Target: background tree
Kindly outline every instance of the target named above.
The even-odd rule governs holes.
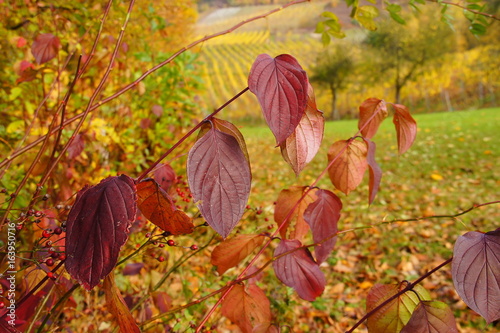
[[[352,46],[346,45],[337,41],[335,41],[326,51],[326,52],[319,55],[316,60],[316,64],[312,70],[311,81],[323,86],[329,89],[332,95],[331,104],[331,119],[336,120],[340,119],[340,114],[337,105],[337,97],[339,92],[347,88],[350,76],[352,77],[355,66],[355,59],[352,51]]]

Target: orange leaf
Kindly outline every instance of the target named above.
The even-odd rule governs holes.
[[[190,217],[180,210],[177,210],[171,199],[165,191],[161,189],[154,179],[145,179],[137,185],[137,202],[139,208],[146,218],[163,230],[173,235],[189,234],[193,232],[194,226]]]
[[[233,288],[224,299],[222,303],[222,314],[236,324],[241,329],[243,333],[266,332],[270,326],[271,319],[270,302],[262,290],[257,285],[252,284],[245,288],[245,286],[237,284]]]
[[[121,332],[128,333],[140,332],[140,330],[136,323],[125,302],[120,292],[115,283],[114,277],[114,273],[112,272],[104,278],[103,288],[105,293],[105,295],[107,309],[113,316],[119,327]]]
[[[249,234],[247,235],[239,235],[233,238],[224,241],[217,246],[213,251],[211,257],[211,263],[215,266],[217,266],[217,272],[221,275],[229,269],[237,265],[253,251],[257,247],[261,245],[264,239],[262,235]]]
[[[341,140],[334,143],[330,148],[328,154],[328,160],[329,162],[336,158],[335,162],[329,167],[328,172],[333,185],[338,189],[346,194],[355,189],[360,183],[367,168],[367,154],[368,152],[366,144],[362,142],[351,140]]]
[[[416,122],[405,105],[393,104],[392,105],[395,111],[393,118],[393,122],[396,128],[399,154],[402,154],[408,150],[412,145],[416,137],[417,131],[417,126]]]
[[[309,228],[303,217],[304,212],[310,203],[314,202],[317,198],[315,194],[316,189],[309,191],[305,198],[300,203],[286,223],[280,230],[281,237],[287,239],[296,239],[301,240],[306,233],[308,232]],[[282,190],[279,194],[275,208],[274,217],[275,222],[280,226],[300,198],[308,187],[293,186],[289,189]],[[287,231],[289,231],[289,234],[287,238]],[[291,225],[293,227],[288,230]]]
[[[387,107],[385,101],[375,98],[369,98],[363,102],[359,108],[360,112],[359,115],[358,128],[363,130],[360,131],[364,137],[370,139],[375,135],[379,127],[382,122],[388,115]]]
[[[308,102],[304,115],[293,133],[280,145],[281,152],[284,159],[287,163],[291,165],[297,176],[302,171],[306,164],[312,160],[318,151],[323,140],[324,124],[323,112],[317,109],[315,101],[314,92],[311,85],[309,83]]]
[[[378,191],[379,186],[381,181],[382,173],[380,166],[376,163],[375,159],[375,155],[376,145],[375,143],[368,139],[364,138],[364,140],[368,148],[367,158],[367,162],[369,167],[369,204],[372,203]]]

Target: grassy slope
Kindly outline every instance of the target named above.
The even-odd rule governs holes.
[[[384,172],[380,191],[373,206],[367,207],[367,175],[359,189],[346,196],[336,191],[344,204],[343,214],[339,224],[341,229],[365,226],[389,220],[443,214],[455,214],[476,204],[499,199],[500,171],[500,152],[498,145],[500,130],[500,108],[472,111],[415,115],[419,128],[417,140],[412,148],[402,156],[398,158],[394,128],[390,119],[386,120],[373,140],[377,143],[377,160]],[[348,315],[359,317],[364,313],[364,301],[368,287],[377,282],[392,283],[398,280],[413,279],[451,256],[453,244],[458,236],[469,230],[489,231],[498,227],[498,204],[479,209],[458,218],[427,219],[419,222],[385,224],[377,227],[346,234],[340,237],[335,251],[324,269],[329,285],[323,298],[312,304],[324,319],[314,323],[319,330],[331,325],[329,331],[342,330],[354,322]],[[263,206],[265,217],[272,221],[273,203],[281,189],[294,185],[308,185],[326,164],[326,150],[335,140],[350,138],[357,130],[356,121],[340,121],[326,124],[325,137],[320,153],[299,177],[295,178],[291,168],[282,161],[279,149],[274,149],[274,139],[267,127],[243,127],[242,131],[247,141],[253,172],[253,187],[250,202],[252,206]],[[449,268],[446,268],[424,283],[433,296],[452,305],[464,332],[476,332],[485,322],[471,311],[457,311],[465,307],[451,287]],[[311,321],[303,318],[298,312],[294,318],[281,318],[310,325]],[[327,178],[320,182],[322,188],[334,189]],[[246,230],[253,228],[243,222],[240,227]],[[326,317],[335,318],[339,322],[331,323]],[[496,328],[488,328],[485,332],[494,332]],[[268,281],[272,286],[277,282]]]

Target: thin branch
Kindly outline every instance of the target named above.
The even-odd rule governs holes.
[[[444,4],[454,6],[478,15],[484,16],[495,20],[500,21],[500,17],[497,16],[493,14],[481,12],[476,10],[470,9],[463,5],[459,3],[450,2],[450,1],[431,0],[427,0],[425,1],[432,2],[442,4]]]

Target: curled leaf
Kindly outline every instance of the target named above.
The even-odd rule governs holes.
[[[287,54],[283,54],[273,58],[266,54],[260,54],[253,64],[248,79],[249,90],[257,96],[267,123],[276,138],[278,146],[284,142],[288,136],[292,134],[299,123],[303,115],[307,104],[308,80],[306,73],[295,58]]]
[[[375,156],[376,144],[369,139],[363,138],[368,148],[367,156],[367,160],[369,172],[369,204],[372,203],[378,191],[380,184],[382,176],[382,171],[380,167],[375,160]]]
[[[78,192],[76,200],[68,216],[66,235],[66,252],[67,258],[65,262],[66,269],[70,275],[80,283],[85,289],[90,290],[112,271],[116,264],[120,250],[127,240],[131,223],[135,220],[137,208],[136,201],[136,188],[133,180],[125,175],[105,178],[98,185],[84,188]]]
[[[302,248],[277,259],[273,262],[273,268],[278,279],[286,285],[293,288],[301,298],[309,301],[313,301],[323,293],[326,283],[324,275],[315,261],[307,248]],[[283,239],[274,252],[275,257],[279,256],[287,252],[302,246],[300,240],[289,240]]]
[[[187,165],[188,181],[192,194],[208,224],[225,239],[239,221],[244,212],[250,191],[251,179],[251,172],[245,156],[238,142],[233,136],[213,128],[200,138],[189,152]]]
[[[482,316],[489,323],[500,319],[500,228],[495,231],[484,233],[474,231],[466,233],[458,238],[455,244],[452,265],[452,276],[455,288],[462,299],[470,308]]]
[[[229,269],[239,264],[244,259],[257,247],[261,245],[264,239],[262,235],[249,234],[247,235],[238,235],[233,238],[225,240],[221,243],[212,251],[211,258],[211,263],[215,266],[217,266],[217,272],[221,275]]]
[[[261,332],[266,332],[268,327],[270,326],[271,318],[270,302],[262,290],[256,284],[251,284],[246,287],[244,285],[236,284],[222,302],[222,314],[236,324],[244,333]]]
[[[314,92],[311,85],[309,83],[308,103],[304,115],[293,133],[280,145],[281,152],[284,159],[287,163],[291,165],[297,176],[303,169],[314,157],[318,151],[323,140],[324,124],[324,120],[323,113],[317,109],[314,96]]]
[[[417,132],[417,123],[411,115],[408,109],[403,105],[396,104],[392,104],[395,112],[393,118],[393,122],[396,128],[399,154],[402,154],[408,150],[412,145],[415,140]]]
[[[304,219],[309,225],[313,235],[313,239],[315,243],[323,242],[319,246],[315,246],[316,261],[319,263],[323,262],[328,256],[334,247],[338,237],[333,237],[338,232],[337,224],[340,217],[340,212],[342,208],[342,203],[338,197],[334,193],[327,190],[318,189],[316,192],[317,199],[308,206],[304,213]],[[330,237],[327,241],[321,242]]]
[[[140,330],[136,323],[134,318],[130,312],[122,296],[120,291],[115,283],[113,272],[104,279],[103,288],[105,293],[106,305],[107,310],[113,315],[115,320],[120,328],[121,332],[139,333]]]
[[[362,129],[361,132],[364,138],[371,139],[375,135],[379,127],[382,122],[388,115],[387,107],[385,101],[375,98],[369,98],[363,102],[359,108],[360,112],[359,114],[358,129]]]
[[[353,140],[339,140],[331,146],[328,152],[328,159],[329,163],[336,158],[335,162],[328,168],[328,174],[334,186],[338,189],[346,194],[355,189],[361,182],[367,167],[367,157],[368,149],[364,142],[361,142]]]
[[[149,178],[142,181],[137,185],[137,203],[139,208],[146,218],[163,230],[173,235],[189,234],[193,232],[194,228],[192,220],[187,214],[182,211],[177,209],[169,195],[152,179]]]

